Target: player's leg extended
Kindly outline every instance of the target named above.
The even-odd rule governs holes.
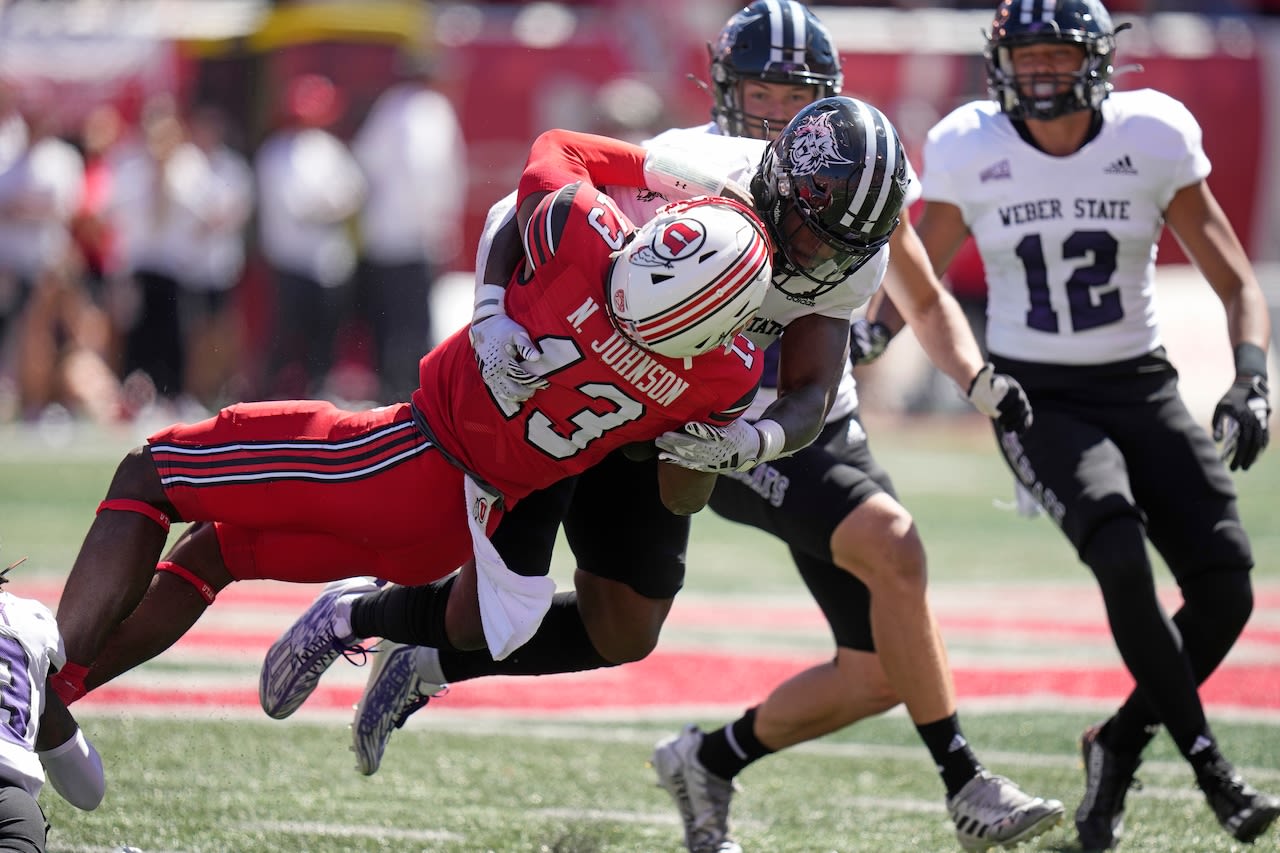
[[[1240,521],[1233,482],[1211,440],[1176,396],[1171,396],[1151,409],[1151,417],[1135,424],[1117,419],[1112,429],[1142,431],[1122,440],[1136,503],[1145,511],[1149,538],[1165,560],[1183,592],[1183,603],[1173,618],[1197,683],[1202,683],[1224,659],[1243,630],[1252,610],[1253,599],[1249,573],[1254,563],[1249,540]],[[1133,692],[1113,723],[1114,736],[1120,739],[1120,730],[1131,725],[1141,728],[1158,724],[1161,718],[1140,693]]]
[[[213,523],[199,522],[187,528],[159,565],[141,602],[110,636],[85,679],[86,690],[92,690],[165,651],[188,631],[212,603],[216,595],[232,580],[221,558]]]
[[[147,447],[132,450],[119,465],[107,493],[77,555],[59,601],[57,617],[67,650],[67,663],[53,680],[54,687],[68,704],[84,692],[83,680],[112,632],[137,606],[147,589],[168,535],[170,521],[176,514],[165,493]]]
[[[1197,685],[1202,684],[1223,661],[1245,627],[1252,610],[1253,596],[1249,575],[1253,560],[1249,541],[1239,519],[1233,481],[1218,456],[1216,448],[1171,388],[1169,393],[1150,404],[1149,418],[1117,420],[1111,429],[1123,447],[1136,502],[1147,513],[1149,537],[1164,558],[1179,585],[1184,603],[1171,618],[1181,641],[1181,652]],[[1216,819],[1235,839],[1249,842],[1263,834],[1280,815],[1280,800],[1253,789],[1219,753],[1207,725],[1186,753]],[[1134,690],[1107,725],[1112,743],[1144,744],[1162,717],[1145,692]]]
[[[902,701],[890,684],[872,640],[870,621],[870,597],[867,587],[850,574],[828,562],[793,548],[792,555],[808,590],[821,609],[831,630],[836,649],[834,657],[799,673],[775,687],[755,712],[754,733],[763,746],[775,751],[831,733],[866,718],[887,711]]]
[[[1093,400],[1104,394],[1127,394],[1130,400],[1147,400],[1147,409],[1090,405],[1082,408],[1070,398],[1046,404],[1035,396],[1034,374],[1029,389],[1038,411],[1035,423],[1022,437],[1004,435],[1001,446],[1007,460],[1075,547],[1099,585],[1115,644],[1126,666],[1185,757],[1195,766],[1214,762],[1220,756],[1206,720],[1191,662],[1183,650],[1179,632],[1160,605],[1146,540],[1146,516],[1134,497],[1129,459],[1141,464],[1162,465],[1167,453],[1142,463],[1149,431],[1160,429],[1150,415],[1164,378],[1155,369],[1129,378],[1127,386],[1086,374]],[[1127,713],[1116,726],[1113,720],[1087,730],[1081,742],[1086,771],[1085,793],[1076,815],[1076,826],[1085,848],[1106,848],[1117,842],[1123,830],[1124,800],[1151,732]]]
[[[910,514],[888,494],[881,492],[859,505],[837,526],[831,537],[832,562],[863,580],[870,592],[871,629],[880,661],[889,681],[904,703],[913,722],[919,725],[950,717],[956,710],[953,686],[944,646],[926,595],[927,574],[924,548]]]

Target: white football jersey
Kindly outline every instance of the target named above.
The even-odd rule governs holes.
[[[985,267],[989,291],[987,345],[991,353],[1026,361],[1076,365],[1106,363],[1141,356],[1160,345],[1154,277],[1157,242],[1164,224],[1163,213],[1176,192],[1205,178],[1210,170],[1197,122],[1180,102],[1153,89],[1114,93],[1102,103],[1103,124],[1098,135],[1073,155],[1052,157],[1024,141],[994,101],[975,101],[952,112],[929,132],[924,151],[924,198],[957,206],[976,242]]]
[[[788,296],[775,286],[769,290],[760,308],[744,335],[764,350],[778,339],[787,325],[795,319],[812,314],[851,321],[855,310],[865,304],[883,281],[890,251],[886,244],[869,262],[839,285],[816,297],[811,303],[798,301]],[[682,158],[698,160],[707,174],[718,175],[748,189],[769,143],[762,140],[723,136],[714,122],[698,127],[670,129],[642,143],[646,147],[670,146],[678,149]],[[622,212],[636,225],[647,222],[668,199],[649,190],[606,185],[600,188],[613,198]],[[514,213],[516,194],[512,193],[498,202],[490,209],[477,251],[476,270],[484,269],[494,234]],[[846,356],[843,375],[827,421],[846,416],[857,407],[856,388],[851,367]],[[755,421],[776,398],[776,363],[767,363],[765,376],[760,390],[745,417]],[[908,203],[919,197],[919,182],[908,162],[907,167],[909,182]],[[775,285],[785,282],[787,277],[779,275],[774,278]],[[776,357],[776,349],[766,355],[771,359]]]
[[[882,282],[889,256],[887,245],[870,261],[838,286],[816,297],[811,304],[795,301],[776,287],[771,288],[756,316],[744,334],[763,349],[776,341],[790,321],[812,314],[851,321],[855,310],[865,304]],[[643,143],[647,147],[673,146],[684,156],[696,158],[708,172],[721,175],[748,190],[769,144],[763,140],[724,136],[714,122],[698,127],[670,129]],[[605,191],[612,196],[626,215],[636,223],[646,222],[667,199],[631,188],[605,187]],[[846,416],[857,407],[856,385],[846,356],[844,373],[828,416],[829,421]],[[761,389],[745,417],[755,421],[776,398],[776,364],[768,364]],[[774,278],[775,285],[785,282],[787,277],[780,274]]]
[[[37,796],[44,782],[44,770],[35,751],[36,735],[45,704],[45,685],[50,669],[60,669],[65,663],[65,650],[54,616],[42,603],[0,590],[0,778]]]

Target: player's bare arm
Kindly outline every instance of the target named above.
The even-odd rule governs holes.
[[[499,286],[505,289],[523,256],[523,247],[520,236],[520,227],[515,219],[510,219],[495,232],[481,278],[482,284]],[[530,216],[536,206],[536,201],[529,211]]]
[[[936,276],[942,277],[961,248],[969,232],[959,207],[945,202],[928,201],[920,218],[913,228],[928,257]]]
[[[95,747],[87,740],[70,711],[50,685],[45,694],[45,708],[41,715],[35,746],[48,781],[67,802],[82,810],[93,810],[100,804],[105,794],[105,777],[101,758]]]
[[[40,727],[37,733],[36,750],[41,751],[52,749],[64,743],[74,735],[78,727],[76,720],[56,692],[51,689],[46,692],[45,708],[40,719]]]
[[[822,429],[843,372],[849,325],[847,320],[816,315],[808,315],[791,321],[781,338],[781,354],[778,379],[778,399],[766,409],[761,418],[777,421],[786,437],[783,452],[788,454],[813,442]]]
[[[903,223],[895,234],[901,244],[890,259],[893,275],[887,277],[881,291],[888,290],[890,302],[916,333],[917,338],[931,361],[962,388],[967,388],[984,364],[984,359],[962,310],[952,294],[943,287],[929,265],[929,258],[920,239],[909,225]]]
[[[1177,190],[1165,212],[1165,220],[1224,305],[1235,365],[1235,379],[1212,413],[1213,439],[1222,442],[1222,456],[1232,470],[1248,470],[1269,443],[1270,404],[1267,377],[1267,354],[1270,338],[1270,316],[1266,300],[1238,237],[1205,182],[1201,180]]]
[[[944,302],[948,300],[959,310],[949,292],[938,284],[943,272],[958,251],[968,233],[958,209],[951,205],[944,206],[952,208],[953,219],[944,212],[935,210],[932,221],[926,224],[922,218],[920,226],[929,228],[934,249],[927,247],[918,229],[904,216],[891,237],[889,268],[883,284],[871,297],[864,312],[862,336],[866,338],[865,344],[858,341],[859,330],[855,327],[853,360],[855,364],[869,363],[879,357],[888,343],[909,321],[898,305],[914,296],[920,302],[914,309],[915,320],[909,322],[915,329],[928,322],[921,314],[929,308],[928,301]],[[934,361],[959,383],[964,384],[944,363]],[[949,327],[954,320],[945,304],[943,310]],[[926,207],[926,213],[943,205],[932,203]]]
[[[1229,335],[1233,347],[1245,343],[1258,347],[1265,353],[1271,339],[1270,318],[1267,303],[1244,249],[1220,206],[1203,180],[1178,190],[1165,211],[1166,224],[1172,229],[1189,256],[1220,298],[1226,311]]]

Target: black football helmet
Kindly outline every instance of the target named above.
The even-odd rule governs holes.
[[[843,86],[840,59],[825,25],[803,4],[794,0],[756,0],[731,17],[722,30],[714,45],[710,45],[713,105],[712,118],[726,135],[767,138],[768,129],[764,118],[747,114],[741,101],[740,83],[745,80],[817,87],[816,98],[837,95]]]
[[[878,109],[853,98],[838,96],[819,100],[800,111],[767,148],[750,186],[757,208],[770,231],[780,256],[774,260],[775,286],[794,299],[806,302],[838,285],[872,258],[887,242],[898,223],[908,184],[905,156],[896,129]],[[807,288],[800,276],[817,285]]]
[[[1115,34],[1126,27],[1113,28],[1109,13],[1098,0],[1059,0],[1055,3],[1042,0],[1003,0],[997,9],[984,53],[990,97],[998,102],[1005,113],[1013,120],[1047,120],[1078,111],[1098,109],[1113,88]],[[1059,42],[1080,45],[1086,53],[1080,70],[1070,75],[1044,75],[1053,85],[1054,96],[1032,97],[1019,87],[1012,68],[1010,49],[1026,45]]]

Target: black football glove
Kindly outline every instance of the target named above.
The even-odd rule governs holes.
[[[1238,377],[1217,405],[1212,417],[1214,441],[1222,442],[1222,459],[1228,463],[1230,470],[1248,470],[1268,444],[1269,437],[1268,422],[1271,409],[1269,401],[1267,380],[1261,375]]]
[[[996,373],[992,364],[986,364],[977,374],[970,384],[967,394],[968,400],[982,413],[995,420],[1002,431],[1022,433],[1032,424],[1033,417],[1030,402],[1020,384],[1012,376]]]
[[[850,363],[855,366],[871,363],[882,355],[891,339],[892,335],[888,327],[880,322],[869,322],[864,318],[859,318],[851,324],[850,339]]]

